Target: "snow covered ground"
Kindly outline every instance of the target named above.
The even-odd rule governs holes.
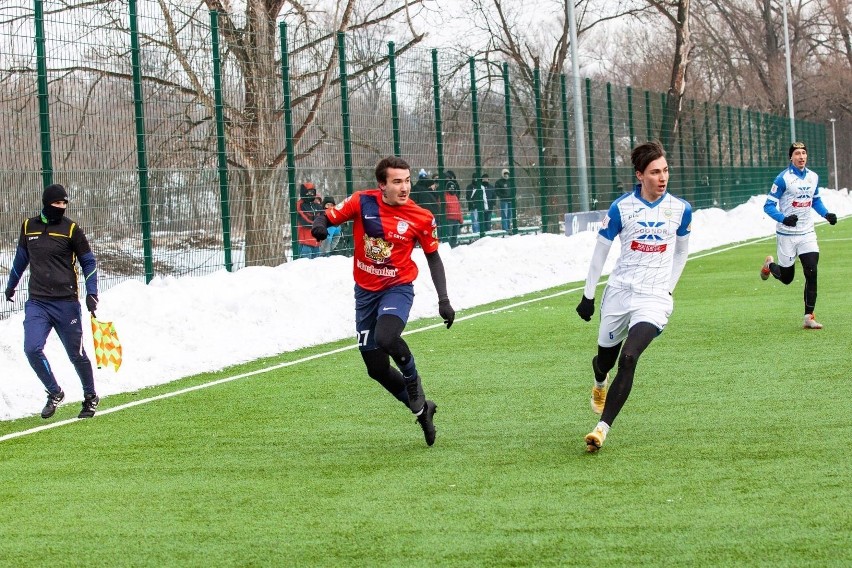
[[[125,281],[100,294],[99,320],[114,322],[123,346],[124,362],[118,373],[109,368],[95,369],[96,388],[101,397],[173,381],[186,376],[309,346],[354,336],[354,313],[352,259],[337,256],[297,261],[274,267],[248,267],[232,273],[223,270],[205,276],[155,279],[147,285],[137,281]],[[442,244],[440,252],[445,265],[451,302],[457,311],[498,300],[585,279],[597,234],[587,232],[568,237],[550,234],[483,239],[454,249]],[[23,354],[23,312],[0,322],[0,419],[7,420],[38,413],[44,403],[45,393]],[[773,235],[776,224],[761,211],[766,195],[761,195],[730,211],[707,209],[694,212],[690,253],[744,240]],[[57,337],[51,333],[45,351],[68,402],[82,399],[81,385]],[[437,316],[437,299],[422,251],[414,252],[421,274],[415,284],[416,296],[410,320]],[[852,215],[852,198],[847,191],[822,190],[824,204],[840,217]],[[84,321],[85,347],[94,362],[90,326]],[[604,272],[609,273],[619,249],[614,245]],[[766,243],[766,254],[775,254],[773,239]],[[689,279],[689,264],[682,278]],[[755,271],[763,258],[755,258]]]

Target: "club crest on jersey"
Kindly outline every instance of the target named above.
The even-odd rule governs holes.
[[[367,258],[377,263],[384,263],[390,258],[392,249],[394,245],[386,241],[380,237],[371,237],[367,235],[364,235],[364,251]]]
[[[405,233],[409,227],[409,226],[408,222],[400,220],[399,222],[398,220],[396,231],[401,235],[405,234]]]

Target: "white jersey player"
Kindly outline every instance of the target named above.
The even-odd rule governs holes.
[[[772,256],[767,256],[761,269],[761,278],[766,281],[771,275],[786,285],[793,281],[795,274],[795,258],[799,257],[805,277],[804,299],[805,311],[803,325],[804,329],[820,329],[824,326],[815,320],[814,312],[817,295],[817,268],[819,257],[819,249],[814,228],[814,212],[823,217],[833,226],[837,221],[836,215],[828,212],[819,194],[818,175],[807,168],[807,148],[803,142],[795,142],[790,146],[789,153],[790,165],[775,178],[763,210],[776,221],[777,264]]]
[[[586,281],[583,298],[576,309],[582,319],[589,321],[594,313],[595,292],[607,255],[616,236],[621,240],[621,253],[607,283],[601,303],[601,320],[598,339],[598,354],[591,360],[595,379],[591,403],[593,411],[602,415],[595,429],[584,438],[589,452],[600,449],[613,422],[629,396],[638,358],[656,336],[663,331],[673,310],[672,293],[686,264],[692,211],[689,203],[668,193],[669,170],[664,150],[658,142],[648,142],[635,147],[631,156],[638,183],[632,192],[619,197],[609,208],[600,231]],[[608,389],[608,373],[618,362],[617,374]]]

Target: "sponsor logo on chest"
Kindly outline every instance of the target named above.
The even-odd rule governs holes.
[[[635,239],[631,242],[630,249],[636,251],[646,253],[659,253],[664,252],[667,248],[667,244],[663,242],[668,235],[667,222],[659,221],[637,221],[634,231]]]
[[[391,231],[388,232],[388,238],[395,240],[404,241],[406,242],[411,240],[411,237],[407,236],[406,234],[411,225],[406,220],[398,220],[397,223],[395,232]]]

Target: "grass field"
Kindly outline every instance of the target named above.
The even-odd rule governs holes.
[[[675,295],[676,308],[668,329],[642,356],[631,396],[599,454],[586,454],[583,436],[597,423],[588,403],[597,325],[577,318],[578,284],[466,311],[450,331],[437,327],[405,336],[418,360],[428,395],[437,401],[438,441],[429,449],[409,412],[368,378],[356,350],[347,349],[301,362],[0,442],[0,566],[107,566],[852,566],[852,385],[850,367],[852,340],[852,220],[833,227],[820,226],[820,292],[816,313],[825,330],[801,330],[803,276],[787,287],[758,277],[761,260],[776,249],[772,239],[691,258]],[[348,346],[337,343],[104,400],[102,410]],[[37,417],[0,424],[0,437],[45,424]],[[77,404],[60,407],[53,422],[73,417]]]

